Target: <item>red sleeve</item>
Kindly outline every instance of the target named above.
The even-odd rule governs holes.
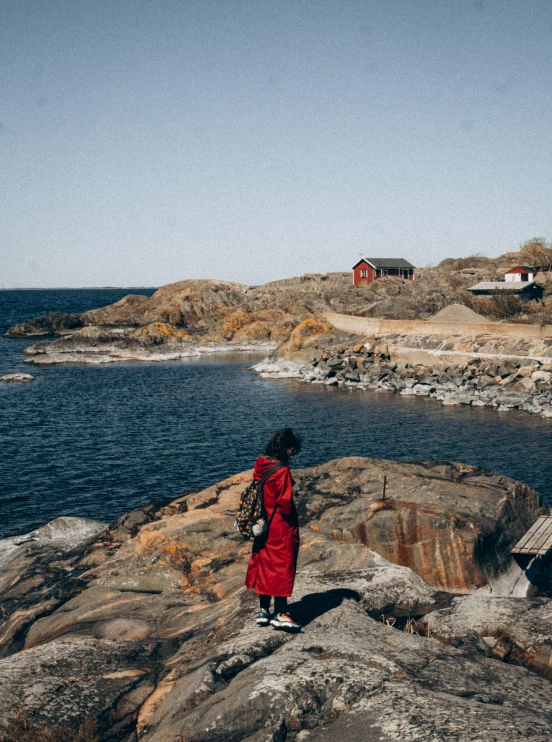
[[[293,500],[292,479],[289,467],[285,467],[279,473],[278,471],[280,481],[278,483],[277,505],[282,515],[287,516],[292,512]]]

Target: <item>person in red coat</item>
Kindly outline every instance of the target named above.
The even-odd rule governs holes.
[[[274,466],[280,464],[280,467],[269,476],[264,485],[264,504],[268,526],[267,534],[254,539],[252,553],[246,576],[246,589],[255,591],[260,597],[260,609],[256,620],[258,625],[265,626],[270,623],[274,628],[290,631],[299,631],[302,627],[288,615],[287,598],[291,596],[294,584],[299,546],[298,518],[293,497],[293,481],[288,463],[290,458],[301,450],[301,438],[288,427],[277,432],[267,444],[264,455],[259,456],[254,466],[254,478],[257,482]],[[270,619],[270,605],[274,596],[274,616]]]

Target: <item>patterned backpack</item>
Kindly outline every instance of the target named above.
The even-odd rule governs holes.
[[[246,540],[263,535],[268,531],[268,527],[264,505],[264,485],[268,478],[278,470],[282,468],[282,464],[277,463],[268,470],[259,481],[252,481],[242,493],[239,508],[236,517],[235,526],[242,536]]]

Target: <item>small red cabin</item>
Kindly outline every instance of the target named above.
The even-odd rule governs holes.
[[[399,259],[361,258],[353,267],[353,283],[355,286],[360,285],[368,285],[377,279],[385,276],[389,276],[399,278],[403,280],[413,280],[415,267],[410,263],[403,259]]]

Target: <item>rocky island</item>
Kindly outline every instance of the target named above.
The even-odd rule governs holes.
[[[88,733],[75,739],[109,742],[159,742],[171,739],[193,742],[282,742],[293,739],[311,742],[413,742],[543,740],[552,737],[552,606],[545,583],[530,582],[512,559],[511,546],[548,507],[534,490],[511,479],[465,465],[443,462],[402,463],[364,458],[344,458],[294,472],[303,541],[293,611],[306,628],[296,636],[254,625],[255,597],[242,588],[250,546],[235,533],[233,522],[240,495],[252,472],[237,474],[204,490],[132,511],[109,526],[68,518],[28,537],[8,540],[0,554],[0,738],[13,742],[22,728],[69,739],[76,724]],[[387,477],[387,499],[382,499],[382,477]]]
[[[414,282],[390,277],[380,279],[367,286],[353,286],[350,273],[310,274],[255,287],[215,280],[186,280],[162,287],[152,296],[129,295],[113,305],[79,314],[54,313],[10,328],[8,337],[48,336],[25,349],[29,364],[40,365],[77,363],[98,364],[126,361],[163,361],[227,350],[248,350],[271,354],[257,369],[263,376],[296,377],[306,381],[389,391],[434,398],[444,404],[490,406],[500,411],[516,409],[552,418],[552,326],[543,305],[511,296],[473,297],[466,289],[475,281],[496,279],[511,265],[529,261],[544,268],[539,277],[547,301],[552,293],[552,249],[530,242],[517,253],[508,253],[496,259],[477,257],[443,261],[438,267],[418,269]]]

